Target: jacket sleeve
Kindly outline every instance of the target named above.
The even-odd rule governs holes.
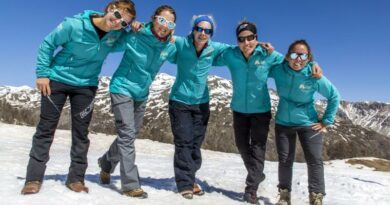
[[[324,76],[316,82],[318,82],[318,92],[327,99],[327,106],[322,119],[322,124],[327,125],[333,124],[340,102],[340,95],[338,91],[334,85],[325,77]]]
[[[169,45],[167,50],[168,52],[167,60],[171,63],[174,64],[176,64],[177,56],[177,49],[175,43],[170,43],[170,45]]]
[[[175,42],[171,43],[167,58],[168,62],[172,63],[173,64],[177,64],[177,59],[178,49],[182,44],[183,38],[178,36],[173,36]]]
[[[122,52],[126,50],[127,40],[128,35],[130,35],[129,32],[123,31],[119,38],[111,49],[111,52]]]
[[[273,51],[270,55],[270,59],[271,59],[270,63],[272,66],[280,64],[284,61],[284,56],[280,53],[276,51]]]
[[[37,63],[36,74],[37,78],[49,77],[50,73],[50,66],[54,57],[53,55],[55,51],[58,47],[63,45],[70,41],[71,37],[70,38],[73,28],[73,24],[75,20],[65,19],[62,23],[57,26],[50,34],[45,37],[43,42],[40,44],[38,52]]]
[[[215,53],[214,56],[212,65],[215,66],[223,66],[225,65],[223,61],[220,57],[222,56],[225,51],[232,47],[231,45],[223,43],[214,42]]]

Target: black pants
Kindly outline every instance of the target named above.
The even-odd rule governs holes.
[[[296,136],[298,135],[304,154],[308,170],[308,185],[309,192],[321,193],[325,194],[324,171],[322,157],[322,134],[307,126],[303,127],[289,127],[276,124],[275,128],[276,144],[279,160],[279,173],[278,171],[279,179],[279,183],[278,187],[281,189],[287,189],[291,191],[292,175],[293,164],[295,156],[296,140]]]
[[[49,153],[50,147],[53,141],[54,135],[60,116],[63,107],[69,95],[70,100],[71,109],[72,129],[71,160],[67,181],[69,183],[79,181],[83,182],[87,166],[87,154],[90,143],[88,137],[88,128],[92,115],[94,98],[96,93],[97,87],[93,86],[89,87],[77,87],[68,85],[53,81],[50,82],[51,94],[49,97],[42,96],[41,101],[41,109],[40,120],[33,138],[29,162],[27,167],[26,182],[33,181],[42,181],[46,167],[46,164],[49,160]]]
[[[207,128],[207,125],[210,113],[209,108],[209,104],[207,103],[196,105],[188,105],[174,101],[169,101],[169,113],[171,122],[172,132],[174,136],[175,153],[174,154],[174,169],[177,188],[179,192],[186,190],[192,190],[195,180],[196,171],[200,169],[202,161],[201,153],[200,149],[204,139]]]
[[[271,116],[271,112],[261,113],[256,113],[246,114],[233,111],[233,124],[234,128],[235,138],[236,145],[243,160],[245,166],[248,173],[246,180],[246,185],[245,192],[256,192],[260,183],[264,180],[265,176],[263,172],[264,168],[265,155],[266,149],[266,144],[268,135],[269,127]]]

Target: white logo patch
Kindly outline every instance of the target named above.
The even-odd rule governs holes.
[[[265,64],[265,61],[264,61],[257,59],[256,61],[255,59],[254,65],[257,67],[259,67]]]
[[[310,82],[304,82],[299,85],[299,89],[303,92],[310,92],[313,88],[313,84]]]
[[[108,46],[112,46],[117,40],[117,38],[112,36],[108,38],[106,42],[106,43]]]
[[[164,51],[163,50],[160,54],[160,58],[164,58],[163,59],[167,57],[168,56],[168,52]]]

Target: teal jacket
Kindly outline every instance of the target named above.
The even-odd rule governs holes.
[[[55,29],[47,36],[39,47],[36,72],[37,78],[45,78],[74,86],[98,86],[98,77],[101,72],[102,64],[114,45],[125,31],[123,30],[109,32],[100,40],[91,21],[90,16],[94,14],[104,15],[95,11],[88,10],[71,18],[67,18]],[[54,55],[55,52],[58,47],[63,47],[60,51]]]
[[[278,94],[280,98],[276,115],[276,123],[287,126],[309,126],[314,123],[321,122],[326,125],[332,124],[336,115],[340,101],[340,96],[337,90],[325,76],[319,79],[311,77],[311,64],[309,64],[300,71],[296,71],[290,68],[287,61],[271,69],[270,77],[274,78],[276,85]],[[318,117],[318,115],[315,109],[314,96],[317,91],[319,93],[327,99],[327,107],[321,121]]]
[[[283,61],[283,55],[275,51],[271,54],[268,54],[267,51],[260,46],[256,47],[253,54],[247,61],[243,55],[239,47],[235,46],[225,50],[217,60],[215,65],[221,66],[225,65],[230,69],[233,86],[233,95],[231,103],[231,109],[236,112],[245,113],[262,113],[270,111],[271,107],[270,98],[267,85],[268,74],[273,66],[279,64]]]
[[[227,47],[227,45],[209,40],[206,48],[204,49],[199,57],[197,56],[195,47],[193,41],[193,35],[191,34],[186,37],[179,37],[175,36],[175,41],[176,53],[169,61],[177,64],[177,70],[176,79],[170,93],[170,100],[176,101],[191,105],[200,104],[209,102],[209,94],[207,80],[208,75],[216,57],[221,54],[223,50]]]
[[[112,77],[110,85],[110,93],[122,94],[130,97],[136,101],[143,101],[147,100],[149,93],[149,88],[160,68],[172,51],[174,53],[175,46],[168,41],[162,42],[157,39],[152,32],[151,29],[152,24],[148,23],[138,32],[130,32],[126,34],[125,38],[121,39],[125,42],[120,41],[118,45],[121,45],[125,46],[125,52],[119,66]],[[121,50],[120,48],[116,48],[116,50]]]

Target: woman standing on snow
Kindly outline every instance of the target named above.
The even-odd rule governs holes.
[[[340,98],[339,94],[337,90],[325,76],[319,79],[312,78],[311,65],[309,62],[313,61],[313,56],[309,44],[304,40],[298,40],[291,44],[286,55],[285,62],[271,69],[270,76],[275,79],[278,94],[280,98],[276,115],[275,135],[276,139],[276,143],[279,159],[279,187],[280,198],[276,205],[283,205],[291,204],[290,198],[292,175],[292,169],[295,156],[296,135],[298,135],[304,154],[308,168],[309,199],[311,205],[322,205],[322,200],[325,193],[324,171],[322,157],[322,132],[326,131],[326,127],[332,124],[338,109]],[[314,102],[314,96],[316,91],[327,99],[327,106],[321,120],[319,119]]]
[[[204,140],[210,113],[209,106],[209,95],[207,83],[207,78],[215,57],[222,52],[226,45],[209,40],[215,31],[215,22],[212,16],[208,15],[193,16],[192,31],[187,37],[179,37],[175,36],[175,42],[176,52],[173,58],[170,62],[177,64],[177,75],[169,97],[169,113],[175,148],[174,159],[174,170],[176,183],[178,191],[185,199],[192,199],[194,195],[203,195],[204,193],[201,188],[195,181],[195,173],[200,169],[202,161],[200,149]]]
[[[70,99],[72,126],[71,162],[66,182],[66,186],[74,192],[89,192],[84,183],[84,179],[87,166],[87,154],[89,146],[88,128],[92,115],[94,99],[98,84],[98,77],[104,60],[113,48],[117,40],[125,32],[123,28],[128,26],[136,16],[135,5],[131,0],[114,0],[107,5],[104,14],[96,11],[87,11],[71,18],[67,18],[45,38],[39,49],[36,73],[37,77],[36,83],[38,89],[42,92],[40,121],[33,139],[29,162],[27,167],[26,182],[20,194],[33,194],[38,193],[42,184],[47,162],[49,158],[49,152],[62,109],[68,96]],[[53,55],[57,47],[63,47],[59,52]]]
[[[125,52],[122,61],[113,76],[110,85],[110,93],[115,120],[115,124],[118,136],[112,144],[109,149],[98,161],[100,168],[101,166],[100,180],[102,184],[110,184],[110,174],[114,172],[116,165],[120,162],[120,171],[122,190],[123,194],[127,196],[141,198],[147,198],[147,194],[141,187],[139,177],[138,169],[135,163],[135,148],[134,143],[142,124],[149,92],[149,88],[160,68],[170,54],[174,50],[174,46],[170,43],[171,35],[175,30],[176,12],[171,6],[164,5],[157,8],[154,13],[150,22],[143,25],[141,30],[137,32],[129,32],[124,39],[124,43],[118,44],[124,46]]]
[[[219,66],[226,65],[231,73],[233,85],[233,95],[231,103],[231,108],[233,112],[233,121],[234,133],[236,145],[243,160],[247,171],[246,185],[243,198],[247,203],[258,204],[257,193],[259,185],[265,178],[264,172],[263,174],[266,149],[266,145],[271,117],[271,106],[267,83],[268,74],[274,66],[283,62],[283,56],[279,53],[275,51],[269,53],[268,49],[273,50],[273,48],[265,49],[258,45],[258,32],[255,24],[248,21],[242,21],[236,28],[237,46],[231,47],[225,50],[215,63]],[[314,76],[320,77],[321,70],[317,64]]]

